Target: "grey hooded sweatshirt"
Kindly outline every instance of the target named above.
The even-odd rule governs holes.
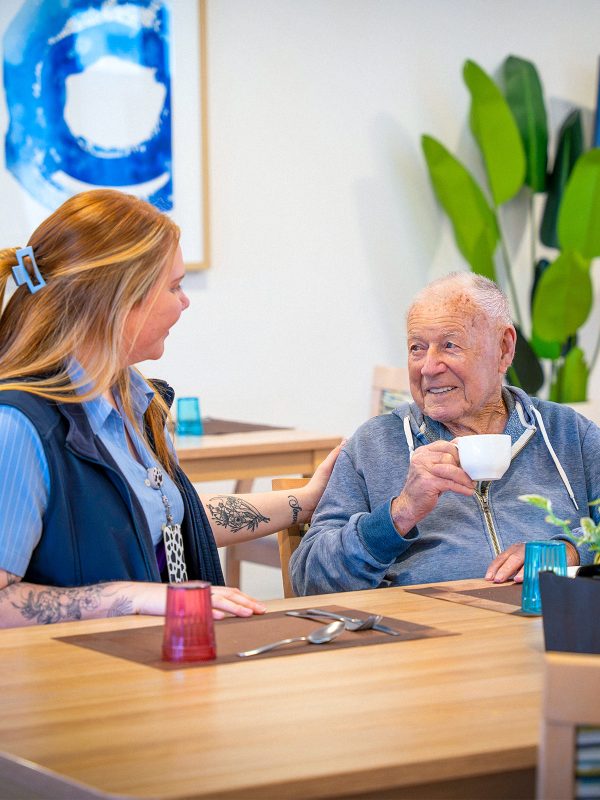
[[[477,492],[469,498],[449,491],[442,494],[435,508],[403,537],[395,530],[390,513],[391,500],[399,495],[405,483],[412,450],[440,439],[451,441],[454,437],[443,424],[424,416],[414,403],[403,403],[390,414],[372,418],[357,430],[340,454],[327,487],[314,514],[311,527],[291,559],[290,573],[295,592],[302,595],[483,577],[491,560],[513,543],[550,538],[563,538],[558,529],[545,523],[543,511],[517,500],[521,494],[538,494],[551,499],[556,516],[573,521],[572,528],[577,529],[580,516],[589,516],[588,502],[600,498],[600,428],[568,407],[531,397],[511,386],[502,390],[510,415],[504,432],[512,437],[512,461],[502,480],[478,483]],[[581,563],[591,563],[594,554],[583,546],[578,547]],[[600,511],[597,505],[591,514],[598,522]]]

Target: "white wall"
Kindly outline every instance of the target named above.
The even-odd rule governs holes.
[[[420,152],[419,135],[429,131],[471,161],[475,154],[467,129],[468,95],[461,79],[462,62],[471,57],[492,73],[510,52],[535,61],[553,109],[562,98],[592,108],[595,102],[600,23],[600,2],[594,0],[285,0],[208,0],[212,269],[185,278],[192,305],[170,337],[162,364],[145,371],[167,377],[181,394],[199,394],[206,414],[290,425],[335,433],[349,433],[367,416],[370,375],[373,364],[404,362],[403,318],[412,295],[432,277],[462,266],[450,233],[434,201]],[[593,391],[600,394],[597,374]]]

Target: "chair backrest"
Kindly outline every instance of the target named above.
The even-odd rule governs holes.
[[[538,765],[536,797],[540,800],[549,800],[579,797],[600,797],[600,706],[600,656],[552,652],[545,655],[544,689],[542,713],[542,726]]]
[[[294,524],[278,532],[278,540],[283,583],[284,595],[286,598],[295,596],[291,584],[289,573],[289,562],[292,554],[298,546],[307,526],[302,524]],[[308,478],[277,478],[272,480],[272,486],[273,490],[289,490],[301,488],[307,484],[309,480]]]
[[[402,402],[412,400],[409,383],[408,369],[404,367],[395,367],[376,365],[373,374],[371,400],[371,416],[389,413]]]

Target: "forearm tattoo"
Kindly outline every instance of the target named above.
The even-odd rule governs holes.
[[[18,583],[22,580],[21,579],[20,577],[12,573],[8,572],[6,572],[7,580],[7,586],[10,586]]]
[[[292,524],[296,524],[300,513],[302,510],[297,498],[294,496],[288,496],[289,504],[292,510]]]
[[[252,504],[234,496],[215,496],[209,500],[208,508],[214,522],[219,526],[230,529],[234,533],[244,529],[254,532],[262,522],[269,522],[271,518],[263,516]]]
[[[115,599],[115,600],[107,611],[107,617],[116,617],[134,614],[134,609],[132,601],[124,596],[122,596]]]
[[[94,586],[71,588],[49,587],[40,591],[29,590],[24,595],[22,602],[11,601],[13,606],[20,611],[24,618],[33,621],[37,624],[48,624],[82,619],[85,615],[89,616],[101,607],[102,601],[106,596],[106,588],[104,584],[92,585]],[[133,613],[133,607],[128,599],[121,597],[115,600],[108,610],[107,616],[118,616]]]

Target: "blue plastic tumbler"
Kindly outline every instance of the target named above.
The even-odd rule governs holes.
[[[197,397],[183,397],[177,399],[177,414],[176,431],[178,436],[197,436],[203,434],[203,427],[201,418],[199,401]]]
[[[551,540],[549,541],[539,541],[527,542],[525,546],[524,578],[522,592],[522,611],[529,614],[542,614],[541,596],[539,585],[539,571],[550,571],[562,576],[567,576],[566,544],[562,541]]]

